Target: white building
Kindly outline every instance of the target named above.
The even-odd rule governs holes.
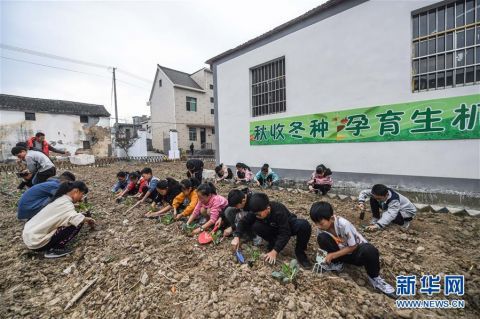
[[[178,147],[187,151],[193,142],[195,150],[204,149],[215,149],[214,103],[213,94],[213,80],[212,73],[207,67],[190,74],[158,65],[149,100],[151,112],[151,124],[153,148],[169,153],[169,130],[176,130],[178,134]]]
[[[215,107],[217,133],[217,161],[230,165],[243,161],[255,168],[267,163],[287,178],[307,178],[318,164],[323,163],[332,169],[335,179],[368,184],[381,183],[400,186],[406,189],[421,189],[478,193],[480,189],[480,131],[479,127],[480,95],[480,0],[452,1],[399,1],[331,0],[299,17],[207,61],[214,73]]]
[[[48,142],[55,148],[68,151],[72,154],[79,153],[92,154],[98,156],[108,156],[111,149],[110,126],[110,115],[103,105],[98,105],[67,101],[34,98],[0,94],[0,161],[11,157],[11,149],[17,142],[24,142],[38,132],[43,132]]]

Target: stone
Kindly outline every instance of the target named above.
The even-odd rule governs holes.
[[[219,317],[219,315],[218,311],[214,311],[210,313],[210,318],[211,318],[215,319]]]
[[[122,223],[124,225],[122,226],[127,226],[129,222],[129,220],[128,219],[124,219]]]
[[[72,273],[72,272],[76,266],[75,264],[71,264],[71,265],[64,269],[63,272],[63,273],[67,275],[71,273]]]
[[[287,308],[292,311],[294,311],[296,308],[295,301],[293,299],[289,299],[289,301],[287,305]]]
[[[147,318],[149,314],[147,310],[144,310],[144,311],[140,313],[140,319],[145,319]]]
[[[416,250],[417,253],[420,253],[426,250],[425,249],[423,246],[418,246]]]
[[[149,277],[147,273],[144,271],[141,276],[140,281],[144,286],[147,285],[148,281],[149,281]]]
[[[128,264],[129,258],[127,258],[129,257],[125,258],[118,263],[123,266],[127,266]]]
[[[413,313],[412,310],[397,310],[396,313],[400,318],[409,319],[413,317]]]

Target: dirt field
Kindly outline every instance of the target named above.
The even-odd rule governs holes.
[[[23,224],[15,219],[15,198],[0,195],[0,318],[480,318],[480,219],[442,214],[420,213],[408,231],[403,232],[396,226],[382,232],[364,234],[381,252],[382,274],[391,284],[395,285],[395,274],[416,274],[418,279],[423,274],[464,274],[466,283],[464,296],[453,298],[436,295],[432,299],[465,299],[465,310],[396,310],[394,300],[376,292],[370,287],[364,269],[348,266],[339,274],[320,275],[301,270],[295,284],[283,285],[271,277],[271,272],[281,267],[265,265],[259,259],[252,267],[237,264],[230,249],[230,240],[225,240],[217,246],[199,246],[194,238],[186,237],[179,228],[179,223],[164,225],[158,221],[141,218],[147,207],[135,209],[126,215],[127,205],[115,203],[110,192],[117,171],[140,169],[145,166],[152,167],[156,176],[184,178],[184,163],[165,163],[146,165],[142,163],[122,163],[108,167],[96,168],[85,167],[72,170],[80,180],[86,181],[90,189],[88,196],[97,222],[97,229],[91,232],[85,226],[74,245],[75,251],[70,256],[50,261],[26,249],[21,238]],[[267,192],[273,200],[279,200],[299,216],[307,218],[307,212],[312,202],[319,199],[317,195],[274,190]],[[352,202],[327,199],[335,208],[337,214],[346,217],[358,226],[359,221]],[[97,278],[95,282],[79,301],[66,311],[65,307],[74,295],[91,280]],[[12,192],[18,182],[13,175],[2,175],[0,186]],[[280,256],[280,261],[288,261],[294,257],[292,239]],[[313,261],[317,247],[314,231],[307,250]],[[219,187],[221,195],[226,195],[232,186],[224,185]]]

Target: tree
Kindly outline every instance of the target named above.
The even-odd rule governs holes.
[[[118,148],[122,149],[125,153],[127,157],[129,157],[128,152],[128,151],[139,138],[136,128],[133,125],[133,135],[130,128],[123,128],[116,125],[115,128],[115,146]]]

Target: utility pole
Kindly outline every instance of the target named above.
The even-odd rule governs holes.
[[[117,68],[113,67],[113,89],[114,97],[115,115],[115,125],[117,129],[118,123],[118,116],[117,101],[116,86],[116,82],[115,71],[116,69]]]

